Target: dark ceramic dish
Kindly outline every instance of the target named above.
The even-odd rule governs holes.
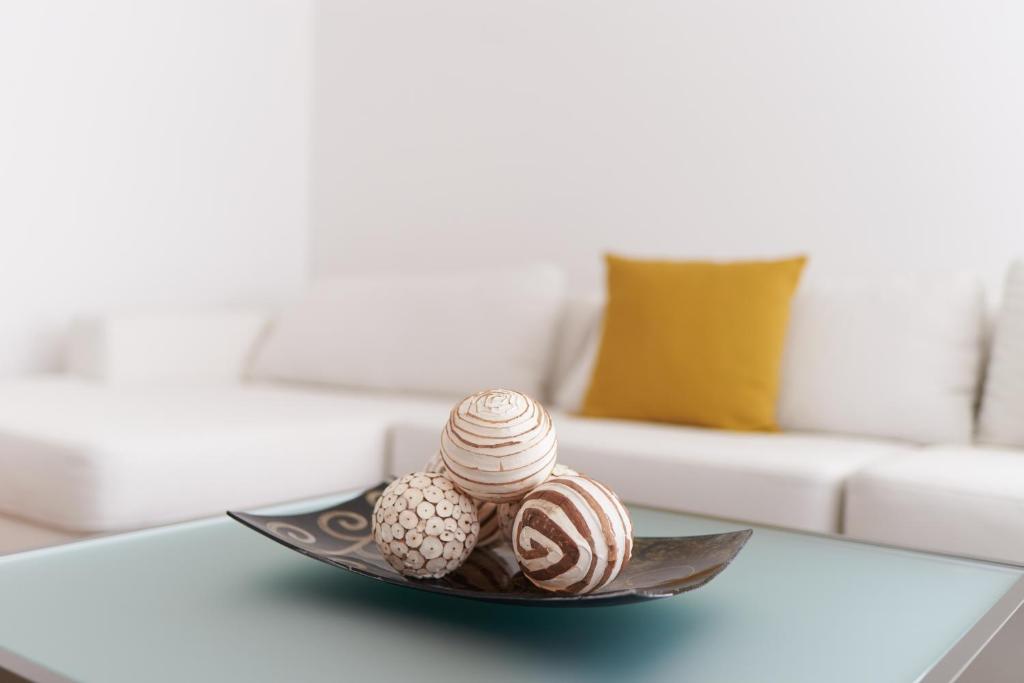
[[[520,573],[508,545],[476,549],[461,567],[441,579],[411,579],[398,574],[380,555],[372,538],[370,522],[373,504],[387,484],[383,483],[350,500],[319,511],[296,515],[270,516],[233,512],[226,513],[237,521],[291,549],[320,561],[387,583],[426,591],[507,604],[546,606],[604,606],[670,597],[703,586],[720,573],[737,555],[751,535],[751,530],[701,536],[654,538],[636,538],[631,562],[612,583],[598,591],[583,595],[567,595],[544,592],[530,584]]]

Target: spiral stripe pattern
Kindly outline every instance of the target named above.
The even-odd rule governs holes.
[[[522,501],[498,504],[496,508],[496,517],[499,528],[498,535],[498,539],[503,539],[511,544],[513,536],[513,527],[515,518],[521,506]],[[579,472],[557,462],[548,478],[575,475],[579,475]],[[483,522],[481,517],[481,527],[483,530]]]
[[[554,427],[549,414],[543,406],[522,393],[501,389],[492,389],[469,396],[454,407],[442,434],[440,454],[448,475],[458,488],[476,500],[499,503],[517,501],[548,477],[556,461],[557,445]]]
[[[612,491],[593,479],[581,475],[551,478],[526,496],[515,519],[513,530],[513,550],[524,574],[535,586],[548,591],[570,593],[588,593],[599,589],[610,583],[629,562],[632,551],[632,525],[627,511]]]

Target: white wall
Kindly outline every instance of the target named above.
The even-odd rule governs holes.
[[[1011,256],[1024,251],[1024,3],[1007,0],[869,0],[850,2],[731,0],[590,0],[481,2],[477,0],[326,0],[318,4],[312,259],[313,275],[356,270],[440,266],[545,257],[568,265],[577,288],[598,287],[602,249],[636,254],[722,257],[809,252],[813,274],[895,269],[977,269],[994,288]]]
[[[269,302],[301,287],[306,273],[311,6],[304,0],[0,0],[0,374],[57,367],[62,334],[72,315],[111,308]]]
[[[812,274],[898,268],[972,268],[996,286],[1011,255],[1024,253],[1024,40],[1024,5],[1006,0],[819,2],[812,0],[698,2],[694,0],[566,0],[558,3],[461,0],[0,0],[0,374],[58,367],[63,333],[70,317],[102,309],[272,302],[302,287],[309,263],[314,277],[336,272],[548,259],[567,265],[578,290],[599,287],[601,250],[653,255],[738,257],[805,251],[812,255]]]

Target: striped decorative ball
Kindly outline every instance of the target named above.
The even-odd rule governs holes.
[[[489,592],[509,592],[515,590],[515,578],[519,573],[518,563],[508,547],[500,546],[496,548],[478,548],[472,552],[456,573],[448,576],[449,585]]]
[[[450,479],[435,473],[412,473],[391,482],[376,500],[372,518],[372,534],[379,551],[392,567],[403,575],[420,578],[439,578],[459,567],[474,549],[479,531],[475,505],[472,500],[455,489]]]
[[[497,505],[496,516],[499,528],[499,538],[503,539],[510,543],[512,542],[514,520],[521,506],[521,501],[511,503],[504,503]],[[556,464],[548,478],[555,477],[573,475],[577,475],[580,473],[562,464]]]
[[[523,574],[536,586],[547,591],[578,594],[595,591],[609,584],[629,562],[632,549],[632,525],[627,511],[612,491],[598,482],[585,476],[564,476],[550,479],[531,491],[525,498],[515,519],[513,533],[513,548]]]
[[[487,502],[476,501],[477,515],[480,527],[477,546],[484,547],[498,542],[505,538],[510,538],[510,533],[505,533],[499,522],[498,509],[498,504]],[[425,472],[441,474],[447,476],[447,471],[441,459],[440,452],[430,459],[424,469]]]
[[[557,447],[555,432],[550,416],[542,405],[522,393],[501,389],[492,389],[469,396],[455,406],[442,433],[440,454],[448,476],[458,488],[476,500],[497,503],[517,501],[548,477],[556,461]]]

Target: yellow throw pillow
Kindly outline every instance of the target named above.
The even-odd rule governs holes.
[[[726,263],[635,260],[607,255],[608,296],[601,345],[581,414],[588,416],[648,420],[736,430],[776,431],[775,414],[781,359],[791,300],[807,258]]]

